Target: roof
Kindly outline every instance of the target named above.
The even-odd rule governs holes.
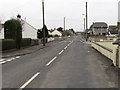
[[[102,28],[100,27],[104,28],[108,28],[108,25],[104,22],[95,22],[94,24],[93,22],[93,27],[96,28]]]

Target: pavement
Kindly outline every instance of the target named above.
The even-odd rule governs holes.
[[[37,89],[44,88],[118,88],[118,74],[117,69],[111,66],[112,62],[107,58],[102,55],[92,48],[91,48],[89,44],[81,42],[79,36],[77,37],[69,38],[63,41],[50,43],[47,47],[30,54],[25,55],[20,57],[13,58],[5,61],[2,65],[2,84],[3,90],[6,88],[18,88],[16,89],[25,88],[39,88]]]
[[[29,47],[23,48],[19,50],[14,49],[12,50],[4,51],[2,54],[2,58],[8,58],[18,56],[22,56],[28,54],[33,53],[39,50],[44,48],[45,47],[41,44],[38,45]]]

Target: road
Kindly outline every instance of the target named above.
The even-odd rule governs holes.
[[[69,38],[63,41],[57,42],[48,43],[47,47],[34,53],[19,57],[12,58],[12,60],[8,62],[3,63],[2,66],[3,82],[2,84],[3,88],[117,88],[117,70],[113,67],[109,64],[111,64],[110,60],[109,60],[105,57],[92,48],[88,44],[81,42],[79,36],[77,37]]]

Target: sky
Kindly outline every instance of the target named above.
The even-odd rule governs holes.
[[[72,28],[76,31],[83,31],[84,25],[84,17],[86,17],[82,14],[85,14],[85,2],[88,2],[88,28],[94,22],[105,22],[109,25],[116,25],[118,20],[118,1],[120,0],[44,0],[45,2],[45,24],[47,25],[48,29],[54,28],[63,27],[64,23],[64,17],[66,17],[66,29],[68,29]],[[25,21],[25,17],[26,19],[26,21],[37,29],[42,28],[42,0],[0,0],[0,21],[4,22],[9,19],[12,18],[16,17],[17,14],[20,14]]]

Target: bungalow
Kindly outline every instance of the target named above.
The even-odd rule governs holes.
[[[60,36],[61,38],[62,36],[62,32],[58,31],[59,30],[55,30],[51,32],[51,35],[55,36],[56,35]]]
[[[22,38],[26,38],[37,39],[37,29],[35,28],[27,22],[25,20],[21,19],[21,16],[19,15],[17,15],[17,19],[21,21],[22,27]]]
[[[22,19],[21,18],[20,14],[19,16],[18,14],[17,19],[21,21],[22,27],[22,38],[26,38],[37,39],[37,29],[35,28],[31,25]],[[2,24],[0,24],[0,39],[4,39],[4,25]]]
[[[4,25],[0,23],[0,39],[4,39]]]
[[[102,22],[96,22],[92,24],[90,28],[91,31],[93,35],[106,35],[108,32],[108,28],[107,30],[108,26],[106,23]]]

